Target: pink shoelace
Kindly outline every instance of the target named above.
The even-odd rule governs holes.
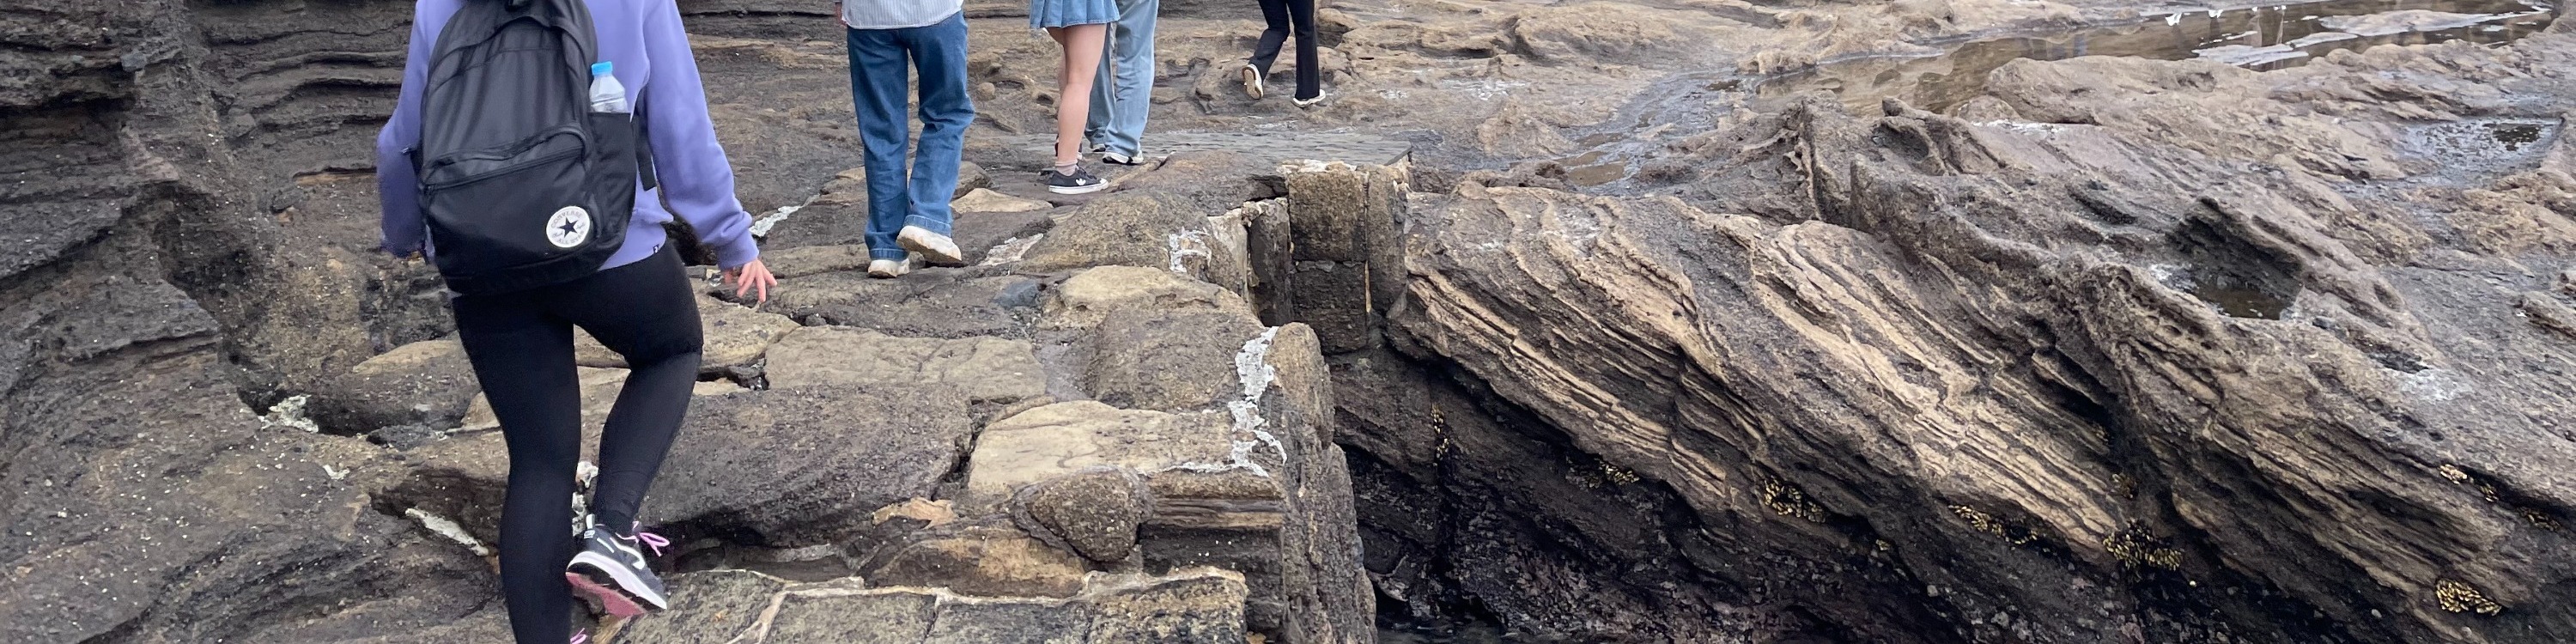
[[[586,629],[575,633],[571,638],[569,644],[585,644],[588,640],[588,635]]]
[[[654,557],[662,556],[662,549],[671,544],[667,539],[655,533],[644,531],[638,521],[633,528],[635,539],[651,550]]]

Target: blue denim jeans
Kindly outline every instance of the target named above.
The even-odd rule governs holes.
[[[1141,152],[1141,141],[1151,104],[1151,94],[1157,71],[1154,42],[1159,0],[1117,0],[1121,16],[1110,28],[1109,41],[1093,91],[1085,138],[1093,143],[1106,146],[1108,151],[1134,157]]]
[[[866,238],[872,259],[904,259],[907,253],[895,241],[903,226],[918,226],[943,235],[951,234],[952,213],[950,204],[958,179],[964,134],[976,115],[967,88],[967,29],[962,13],[938,24],[916,28],[847,30],[853,96],[862,142],[870,204]],[[910,72],[919,71],[918,87],[922,130],[911,173],[907,176],[904,163],[911,136],[905,112]]]

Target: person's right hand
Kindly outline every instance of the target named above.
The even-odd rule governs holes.
[[[851,28],[846,19],[846,15],[843,11],[843,0],[835,0],[834,5],[834,13],[836,18],[845,29]]]
[[[756,309],[766,302],[770,289],[777,285],[777,280],[760,259],[755,259],[743,266],[723,271],[724,283],[735,289],[735,297],[739,298],[750,292],[757,291],[757,299],[752,308]]]

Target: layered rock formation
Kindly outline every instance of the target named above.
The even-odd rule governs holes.
[[[1364,500],[1402,508],[1366,518],[1381,586],[1425,586],[1476,599],[1515,628],[1616,639],[1714,641],[1737,636],[1728,612],[1749,605],[1797,616],[1781,628],[1861,641],[2149,641],[2550,642],[2576,636],[2576,559],[2569,558],[2569,370],[2576,346],[2552,314],[2570,301],[2567,111],[2576,98],[2554,82],[2575,43],[2550,35],[2498,50],[2462,45],[2338,54],[2308,68],[2262,75],[2214,64],[2091,59],[2005,65],[1969,121],[1890,104],[1883,114],[1854,117],[1823,101],[1738,119],[1671,143],[1704,163],[1695,180],[1665,196],[1602,197],[1518,186],[1547,181],[1526,172],[1468,177],[1456,194],[1414,201],[1406,241],[1407,296],[1387,317],[1398,348],[1435,366],[1427,373],[1366,354],[1344,357],[1341,385],[1428,391],[1423,402],[1350,401]],[[1569,611],[1563,602],[1608,596],[1625,609]],[[1449,520],[1389,521],[1430,510]]]

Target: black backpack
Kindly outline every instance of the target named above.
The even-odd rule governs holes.
[[[469,295],[508,292],[564,282],[594,273],[621,247],[640,179],[650,182],[648,150],[641,133],[640,105],[630,113],[592,113],[588,97],[595,52],[593,24],[583,0],[467,0],[448,22],[431,51],[421,106],[421,141],[412,151],[435,262],[453,292]]]

